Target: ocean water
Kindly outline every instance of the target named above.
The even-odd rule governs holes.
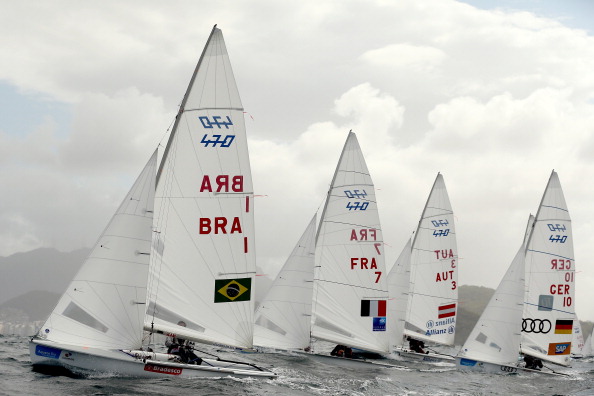
[[[554,368],[571,374],[570,378],[529,373],[507,376],[460,372],[454,366],[446,364],[435,365],[419,363],[391,362],[404,366],[400,368],[369,368],[351,369],[322,363],[308,356],[277,354],[241,354],[219,351],[221,357],[254,362],[264,366],[270,366],[280,376],[273,380],[220,378],[216,379],[182,379],[178,378],[151,380],[119,377],[111,375],[94,375],[84,378],[72,378],[64,376],[51,376],[33,371],[30,364],[27,337],[9,336],[0,336],[0,395],[41,395],[45,396],[68,395],[274,395],[594,395],[594,359],[576,359],[572,368]]]

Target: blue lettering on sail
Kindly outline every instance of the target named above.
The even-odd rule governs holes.
[[[208,140],[209,135],[205,134],[200,142],[204,144],[204,147],[208,147],[211,143],[213,148],[219,145],[224,148],[230,147],[235,137],[235,135],[226,135],[223,139],[222,136],[217,134],[213,135],[212,136],[211,140]]]
[[[346,206],[349,210],[366,210],[369,204],[369,202],[364,202],[362,203],[358,201],[352,202],[349,201]]]
[[[226,116],[227,121],[221,121],[221,116],[212,116],[212,122],[208,116],[200,116],[199,119],[201,122],[204,128],[212,129],[216,125],[220,130],[223,125],[226,129],[229,129],[229,126],[233,124],[229,116]]]
[[[364,190],[363,189],[361,193],[359,189],[356,189],[352,191],[350,190],[344,190],[344,192],[347,198],[355,198],[362,199],[366,197],[367,195],[366,191]]]
[[[444,229],[446,230],[434,230],[433,235],[436,237],[446,236],[448,235],[450,230],[448,229]]]
[[[552,242],[565,243],[567,239],[567,237],[565,234],[564,236],[558,235],[552,236],[554,235],[550,235],[549,240]]]
[[[434,227],[439,227],[449,225],[449,223],[447,219],[445,220],[433,220],[431,221]]]
[[[560,231],[564,232],[566,231],[566,227],[565,225],[557,224],[547,224],[548,227],[550,231]]]

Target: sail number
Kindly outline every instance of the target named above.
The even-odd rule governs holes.
[[[376,259],[374,258],[369,259],[364,257],[360,258],[350,258],[351,266],[351,270],[359,269],[362,270],[378,270]],[[381,271],[375,271],[376,278],[374,283],[379,283],[382,273]]]
[[[456,290],[457,286],[456,280],[454,280],[456,265],[456,259],[453,253],[453,249],[443,249],[441,250],[435,250],[434,252],[437,260],[446,259],[450,259],[451,263],[450,265],[453,270],[438,272],[436,274],[435,282],[451,281],[451,290]]]

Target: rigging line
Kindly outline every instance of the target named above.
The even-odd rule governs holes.
[[[455,299],[453,299],[450,297],[445,297],[427,294],[411,292],[409,292],[410,296],[419,296],[436,298],[444,300],[453,300],[452,303],[456,303]]]
[[[564,259],[574,261],[574,259],[559,255],[548,252],[545,252],[531,249],[527,249],[528,252],[540,253],[543,254],[561,258]]]

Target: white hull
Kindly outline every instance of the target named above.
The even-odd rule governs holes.
[[[427,354],[423,354],[419,353],[406,349],[395,349],[394,353],[407,360],[412,360],[430,363],[444,363],[442,362],[451,363],[455,363],[455,358],[451,356],[443,354],[438,354],[431,352]]]
[[[566,375],[566,374],[547,371],[534,370],[512,365],[484,362],[466,358],[456,357],[455,359],[457,369],[464,371],[470,371],[493,374],[501,374],[505,375],[510,374],[516,374],[520,372],[530,372],[551,375]]]
[[[185,364],[166,360],[172,355],[162,354],[157,354],[140,351],[105,350],[62,345],[35,339],[30,342],[30,355],[33,366],[62,367],[76,374],[106,373],[123,376],[150,378],[167,378],[176,377],[185,378],[233,376],[238,377],[255,377],[276,378],[276,373],[252,366],[246,363],[221,361],[213,359],[203,359],[202,365]]]

